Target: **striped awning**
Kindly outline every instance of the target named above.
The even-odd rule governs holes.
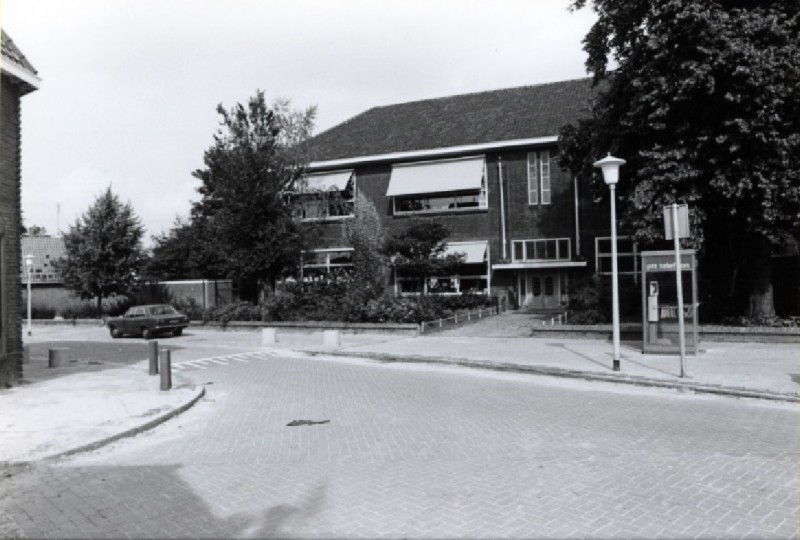
[[[461,254],[465,255],[465,264],[485,263],[487,259],[488,241],[469,241],[467,242],[454,242],[448,243],[443,255]]]
[[[485,162],[485,156],[474,157],[418,163],[393,165],[389,186],[385,196],[396,196],[443,192],[477,190],[481,188],[483,181]]]

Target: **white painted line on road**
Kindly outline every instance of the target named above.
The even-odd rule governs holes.
[[[225,361],[225,359],[215,358],[212,358],[204,360],[208,362],[213,362],[222,365],[228,365],[228,361]]]

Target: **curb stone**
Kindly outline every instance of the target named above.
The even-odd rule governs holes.
[[[671,381],[631,375],[609,375],[591,372],[539,366],[526,366],[509,363],[497,363],[477,360],[473,361],[443,357],[414,355],[400,356],[383,353],[332,351],[298,351],[314,356],[324,355],[370,359],[388,363],[417,363],[451,365],[470,368],[558,377],[625,384],[637,386],[674,389],[691,392],[741,398],[750,398],[793,403],[800,403],[800,395],[779,393],[766,390],[749,389],[742,387],[728,387],[721,385],[694,383],[687,381]]]

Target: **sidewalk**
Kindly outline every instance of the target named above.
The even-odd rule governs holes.
[[[138,433],[163,422],[186,409],[203,396],[204,390],[173,376],[173,389],[161,392],[159,376],[148,376],[148,360],[130,366],[100,371],[80,372],[0,391],[0,464],[10,465],[43,460],[100,447],[120,438]]]
[[[700,354],[685,356],[685,377],[680,378],[680,360],[678,355],[641,354],[640,343],[622,342],[620,372],[612,371],[612,344],[606,340],[570,338],[471,337],[463,335],[446,335],[358,340],[359,336],[342,336],[342,346],[334,350],[323,346],[321,337],[311,339],[306,335],[283,333],[273,347],[298,350],[313,354],[368,358],[396,362],[415,362],[438,363],[573,378],[682,389],[690,391],[795,402],[800,402],[800,357],[797,344],[778,344],[719,342],[702,342]],[[464,326],[458,334],[463,334],[470,326]]]
[[[687,378],[680,378],[678,355],[643,355],[634,343],[623,343],[620,372],[612,371],[611,345],[607,340],[515,337],[476,337],[481,327],[464,326],[442,335],[410,337],[384,334],[342,334],[339,348],[323,345],[323,332],[278,331],[277,343],[262,346],[260,331],[225,331],[197,329],[171,342],[187,355],[215,356],[223,346],[258,351],[298,351],[311,355],[374,359],[389,362],[423,362],[658,387],[677,388],[690,391],[800,403],[800,367],[796,344],[730,343],[702,342],[700,355],[686,357]],[[173,390],[159,391],[159,376],[148,376],[147,359],[123,367],[67,374],[0,391],[0,465],[30,462],[96,448],[114,440],[149,429],[192,406],[205,392],[173,374]],[[74,340],[89,342],[103,340],[107,334],[103,328],[79,329],[61,328],[36,332],[42,341],[63,339],[72,331]]]

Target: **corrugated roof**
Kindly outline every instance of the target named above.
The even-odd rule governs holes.
[[[558,134],[562,126],[588,114],[590,101],[594,93],[591,78],[444,97],[372,108],[312,138],[310,142],[312,161],[327,161],[362,156],[368,156],[553,136]]]
[[[66,255],[65,245],[62,237],[36,236],[22,236],[21,241],[21,255],[20,270],[23,283],[27,283],[26,276],[25,257],[33,254],[32,277],[32,283],[51,282],[62,282],[61,274],[55,270],[54,263]]]
[[[4,31],[0,31],[0,53],[6,58],[20,67],[30,72],[35,75],[37,75],[37,71],[27,59],[13,41]]]

